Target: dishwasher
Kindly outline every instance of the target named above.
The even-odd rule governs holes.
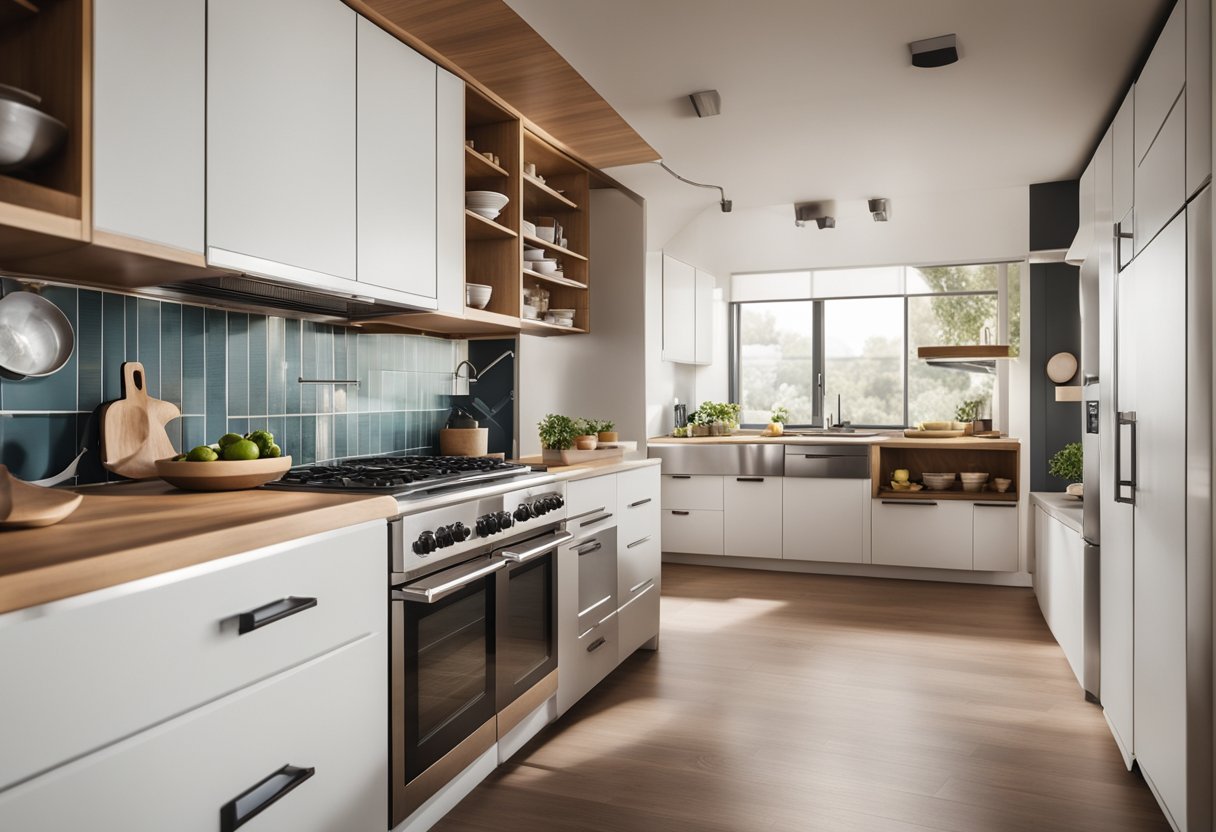
[[[785,445],[782,535],[782,559],[822,562],[870,563],[871,541],[871,447],[867,444],[825,444]]]

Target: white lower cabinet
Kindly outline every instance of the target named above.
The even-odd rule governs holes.
[[[872,522],[872,562],[876,564],[966,570],[973,568],[973,507],[969,501],[893,500],[874,500]]]
[[[0,793],[0,829],[52,832],[101,828],[141,832],[208,832],[236,827],[221,820],[226,812],[240,818],[259,812],[245,827],[251,831],[265,830],[379,832],[387,827],[387,692],[386,635],[381,632],[340,648],[323,657],[193,711]]]
[[[825,479],[788,477],[784,481],[782,499],[782,550],[784,559],[813,561],[862,563],[870,561],[871,509],[871,487],[869,479]]]
[[[1018,503],[998,502],[990,503],[978,502],[973,504],[973,563],[971,568],[978,571],[990,571],[1013,572],[1018,570],[1019,551],[1018,540]]]
[[[720,555],[724,554],[723,527],[723,511],[693,510],[663,510],[662,515],[661,531],[663,550],[671,552],[708,555]]]
[[[663,475],[661,485],[661,499],[663,509],[695,510],[711,510],[722,511],[724,503],[724,477],[707,475]]]
[[[775,558],[782,558],[782,505],[783,477],[770,477],[737,476],[724,478],[723,553],[728,556]]]

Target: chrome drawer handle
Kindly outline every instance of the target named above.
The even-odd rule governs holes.
[[[602,542],[596,540],[583,545],[581,548],[575,548],[576,553],[580,556],[594,552],[602,549]]]
[[[606,642],[606,638],[602,636],[593,641],[586,649],[588,653],[593,652],[603,646]]]
[[[317,597],[288,597],[267,604],[250,611],[240,614],[238,620],[238,635],[242,635],[297,614],[318,605]]]
[[[281,768],[221,807],[220,812],[220,832],[233,832],[310,778],[315,774],[315,768],[286,765]]]
[[[646,498],[629,504],[628,508],[633,508],[641,506],[652,502],[652,498]]]
[[[598,523],[611,518],[614,515],[611,513],[604,513],[604,514],[596,516],[580,523],[580,528]]]
[[[531,548],[520,551],[505,550],[498,553],[500,557],[516,563],[523,562],[552,550],[573,539],[574,535],[570,532],[560,531],[553,534],[551,538]]]
[[[649,578],[642,581],[631,587],[629,591],[631,595],[635,593],[639,590],[646,586],[653,584],[654,580],[653,578]]]
[[[648,536],[631,543],[627,544],[627,549],[631,549],[641,545],[651,540],[652,536]]]

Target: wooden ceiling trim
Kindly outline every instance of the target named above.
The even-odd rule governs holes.
[[[346,4],[519,114],[531,130],[593,168],[651,162],[661,158],[571,65],[502,0],[346,0]]]

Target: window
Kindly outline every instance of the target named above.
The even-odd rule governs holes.
[[[820,425],[825,416],[863,426],[896,427],[924,420],[951,419],[959,406],[978,401],[981,414],[990,415],[1001,389],[993,362],[930,364],[917,359],[917,348],[927,344],[1009,343],[1014,356],[1020,345],[1020,281],[1023,270],[1018,262],[981,265],[839,269],[767,275],[732,275],[732,398],[742,405],[744,424],[764,424],[773,405],[788,407],[793,425]],[[789,287],[791,299],[781,301],[779,287]]]

